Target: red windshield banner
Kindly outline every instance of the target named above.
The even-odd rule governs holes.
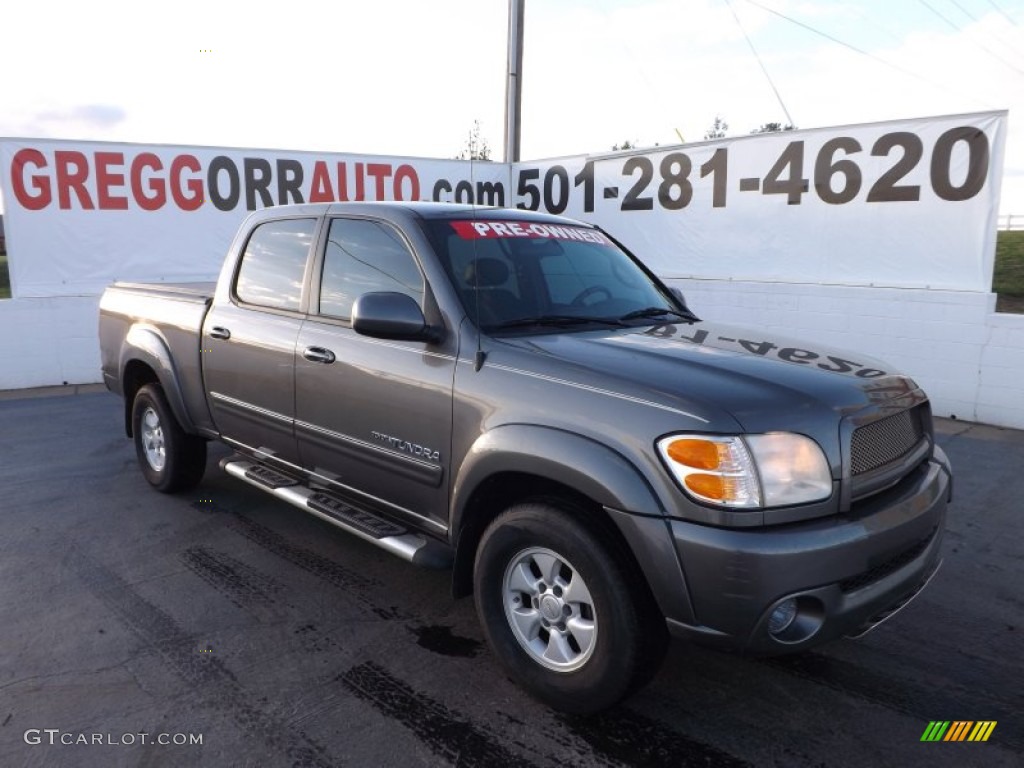
[[[583,227],[564,226],[522,221],[500,221],[474,220],[472,221],[454,221],[450,222],[458,235],[464,239],[522,238],[569,240],[607,245],[611,244],[610,240],[599,231]]]

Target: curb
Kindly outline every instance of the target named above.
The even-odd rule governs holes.
[[[89,384],[80,384],[38,387],[21,389],[0,390],[0,401],[56,397],[107,392],[106,386],[101,383],[93,383]]]

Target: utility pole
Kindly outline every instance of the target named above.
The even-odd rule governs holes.
[[[524,29],[525,0],[509,0],[508,51],[508,64],[506,86],[506,97],[504,147],[505,162],[516,162],[520,161],[521,130],[522,70]]]

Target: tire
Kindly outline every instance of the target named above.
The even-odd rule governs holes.
[[[513,506],[493,521],[483,535],[475,558],[474,593],[478,616],[489,645],[509,675],[534,696],[561,712],[589,715],[608,708],[647,682],[660,666],[667,647],[667,630],[645,585],[641,585],[625,557],[581,521],[581,513],[568,505],[533,502]]]
[[[132,430],[137,456],[143,475],[154,488],[164,493],[171,493],[192,489],[201,481],[205,470],[207,451],[206,440],[185,433],[176,419],[159,384],[146,384],[139,389],[133,402],[132,415]]]

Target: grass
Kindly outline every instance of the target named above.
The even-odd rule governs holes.
[[[1014,231],[1003,230],[998,232],[992,291],[998,294],[997,311],[1002,312],[1024,313],[1024,230]]]
[[[0,299],[11,298],[10,284],[6,252],[0,252]]]

